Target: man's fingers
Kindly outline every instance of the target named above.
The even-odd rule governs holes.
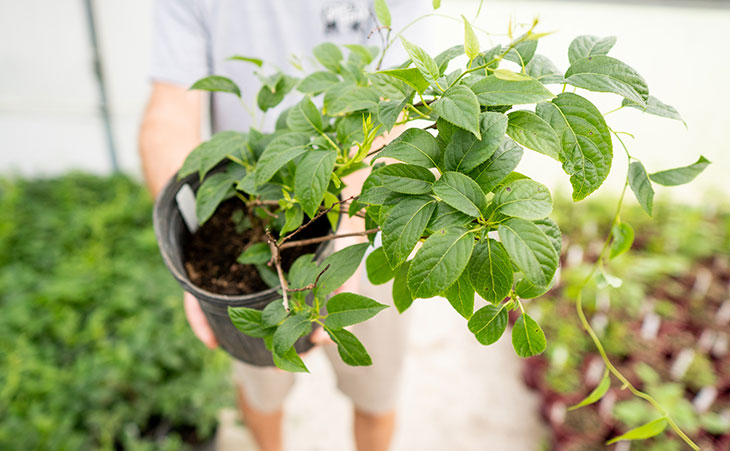
[[[209,348],[214,349],[218,347],[218,342],[197,300],[194,296],[189,293],[185,292],[184,297],[184,306],[187,319],[190,326],[197,338]]]

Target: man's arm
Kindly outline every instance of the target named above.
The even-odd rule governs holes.
[[[190,91],[178,85],[155,82],[153,86],[149,101],[143,117],[139,137],[139,150],[145,179],[152,195],[156,197],[170,178],[176,173],[191,150],[201,142],[200,126],[201,122],[202,92],[198,91]],[[196,336],[209,348],[215,348],[218,344],[197,300],[190,293],[185,293],[184,300],[185,312],[189,323]]]
[[[168,83],[155,82],[144,114],[139,136],[139,150],[145,179],[153,197],[157,197],[167,181],[176,173],[191,150],[201,142],[201,123],[202,93],[198,91],[189,91],[181,86]]]

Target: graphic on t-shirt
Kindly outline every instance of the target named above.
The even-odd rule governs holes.
[[[324,5],[322,9],[321,16],[325,34],[328,35],[341,35],[353,33],[363,35],[368,34],[369,13],[367,7],[360,2],[344,1],[332,1]]]

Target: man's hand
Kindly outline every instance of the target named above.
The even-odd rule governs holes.
[[[192,294],[185,292],[184,295],[184,306],[187,319],[188,322],[195,335],[210,349],[214,349],[218,347],[218,342],[197,300]]]

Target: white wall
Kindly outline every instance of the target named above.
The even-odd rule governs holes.
[[[730,194],[730,184],[723,179],[730,170],[730,91],[727,80],[730,69],[730,56],[725,46],[730,18],[729,9],[666,7],[605,3],[487,0],[476,24],[495,33],[505,33],[510,16],[517,22],[528,22],[538,14],[542,30],[557,32],[541,41],[538,51],[550,57],[560,68],[567,68],[567,46],[579,34],[616,35],[619,41],[611,53],[633,66],[647,79],[652,94],[677,108],[688,123],[688,130],[681,123],[623,110],[608,117],[613,128],[634,132],[637,140],[627,139],[632,153],[642,159],[650,171],[687,164],[694,161],[701,152],[715,163],[689,187],[659,190],[697,201],[710,188]],[[91,56],[82,0],[0,0],[0,166],[1,173],[52,174],[75,168],[101,172],[110,170],[103,127],[97,113],[98,94],[92,73]],[[139,174],[136,147],[137,129],[148,91],[147,76],[151,0],[96,0],[97,19],[120,162],[124,170]],[[520,169],[552,186],[568,189],[567,179],[554,161],[531,152]],[[430,17],[429,22],[444,47],[461,42],[463,30],[459,22]],[[474,16],[477,1],[444,0],[441,14]],[[612,96],[590,95],[604,112],[615,107],[619,101]],[[611,174],[608,185],[614,189],[622,184],[620,170]],[[614,164],[617,169],[625,168],[625,161],[620,155]],[[490,44],[488,37],[480,35],[484,48]]]

